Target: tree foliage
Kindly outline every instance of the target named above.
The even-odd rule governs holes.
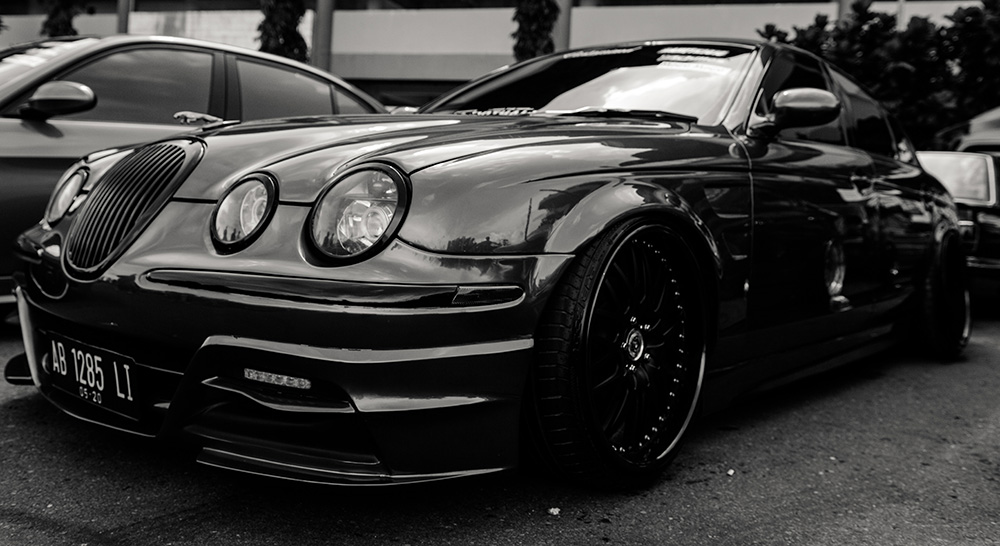
[[[519,61],[554,52],[554,44],[552,38],[552,31],[561,10],[555,0],[518,0],[515,7],[515,11],[513,19],[518,25],[517,30],[511,35],[515,39],[514,52],[515,59]]]
[[[304,62],[308,61],[308,49],[304,39],[298,31],[298,27],[305,12],[305,0],[261,0],[261,10],[264,15],[264,19],[257,28],[260,33],[261,51],[274,54]]]
[[[977,6],[957,9],[948,19],[952,24],[943,31],[942,49],[945,56],[953,65],[955,72],[953,81],[956,97],[956,109],[964,120],[1000,103],[1000,40],[1000,0],[984,0],[981,8]]]
[[[83,1],[79,0],[48,0],[44,3],[47,9],[47,17],[42,26],[40,33],[45,36],[53,37],[64,36],[75,36],[79,34],[73,26],[73,19],[78,15],[85,12],[89,14],[93,14],[95,10],[91,7],[87,7]]]
[[[1000,10],[1000,0],[983,0],[983,5],[957,9],[953,15],[947,17],[951,24],[941,27],[922,17],[912,17],[905,28],[897,28],[895,15],[872,11],[871,0],[858,0],[843,20],[833,23],[824,15],[817,15],[812,24],[804,28],[794,27],[794,38],[771,23],[757,33],[768,40],[791,44],[812,52],[844,70],[865,87],[899,119],[919,147],[931,147],[936,132],[1000,104]]]

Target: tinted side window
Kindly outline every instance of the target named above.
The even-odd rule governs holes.
[[[833,77],[845,92],[850,103],[850,112],[854,128],[853,139],[853,146],[869,152],[893,158],[897,158],[897,143],[890,130],[888,118],[880,105],[855,83],[833,70]]]
[[[869,152],[895,158],[895,143],[889,130],[886,118],[880,108],[874,101],[861,97],[850,95],[853,116],[856,124],[856,146]]]
[[[810,88],[831,90],[818,60],[804,55],[792,55],[784,53],[778,55],[771,63],[763,81],[759,100],[755,109],[755,114],[762,117],[768,114],[775,94],[784,90],[796,88]],[[819,126],[789,128],[780,133],[781,138],[795,140],[807,140],[841,145],[846,143],[840,120],[838,119],[828,124]]]
[[[335,113],[331,84],[308,75],[260,63],[239,59],[237,63],[240,84],[241,106],[241,119],[245,120],[312,115],[327,115]]]
[[[335,88],[334,90],[335,102],[335,113],[346,114],[371,113],[371,109],[366,105],[360,102],[353,97]]]
[[[98,101],[92,110],[66,116],[71,119],[168,124],[178,123],[172,117],[178,111],[208,112],[214,56],[208,53],[170,49],[144,49],[124,51],[106,56],[72,71],[59,79],[83,83],[95,91]]]

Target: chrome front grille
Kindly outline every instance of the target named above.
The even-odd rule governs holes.
[[[138,235],[159,211],[201,157],[202,145],[192,141],[173,141],[151,145],[139,149],[113,167],[93,188],[73,224],[67,237],[65,252],[66,270],[78,279],[96,278]]]

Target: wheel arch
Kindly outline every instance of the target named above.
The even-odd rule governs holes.
[[[662,224],[676,233],[693,258],[705,304],[704,320],[708,346],[712,346],[716,340],[718,319],[719,285],[722,274],[722,259],[716,238],[691,205],[677,193],[660,185],[634,180],[606,186],[594,193],[554,226],[546,246],[548,252],[579,254],[603,234],[623,223],[636,219]],[[597,200],[600,206],[587,202]]]

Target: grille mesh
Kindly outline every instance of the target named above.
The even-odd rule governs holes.
[[[88,277],[97,275],[118,251],[143,229],[180,181],[188,156],[184,148],[176,143],[160,143],[142,148],[113,167],[96,185],[88,197],[69,233],[66,246],[66,265],[79,277]]]

